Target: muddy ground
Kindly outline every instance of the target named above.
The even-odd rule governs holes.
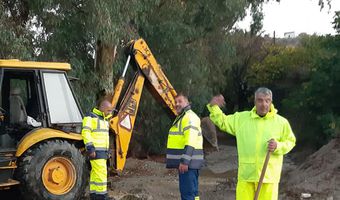
[[[335,139],[313,154],[309,152],[296,152],[285,156],[282,174],[279,199],[282,200],[290,200],[303,199],[301,195],[312,196],[305,199],[318,200],[340,200],[340,139]],[[171,200],[179,199],[177,171],[165,169],[164,158],[157,157],[141,160],[129,158],[124,172],[120,177],[111,177],[112,185],[108,194],[118,200],[133,200],[137,199],[148,200]],[[237,179],[237,151],[235,145],[219,145],[219,151],[210,151],[206,153],[206,165],[201,171],[199,180],[201,200],[235,200],[235,190]]]
[[[165,169],[164,158],[157,157],[141,160],[129,158],[123,173],[120,177],[117,176],[110,179],[112,183],[109,194],[116,199],[123,200],[141,199],[146,200],[165,200],[180,199],[178,187],[178,175],[176,170]],[[206,158],[207,162],[205,167],[200,172],[199,184],[200,186],[200,196],[202,200],[206,199],[213,200],[230,200],[235,199],[235,189],[237,169],[237,161],[236,146],[220,146],[220,152],[211,152]]]
[[[311,196],[309,200],[340,200],[340,139],[335,139],[316,152],[294,152],[285,156],[280,188],[279,200],[300,200],[303,193]],[[124,171],[120,176],[109,177],[109,195],[116,200],[180,200],[178,186],[178,176],[177,171],[166,169],[164,156],[157,156],[144,159],[128,158]],[[235,144],[223,144],[219,146],[219,151],[213,151],[209,150],[205,153],[206,157],[206,164],[200,173],[199,186],[201,200],[234,200],[237,174],[237,152]],[[20,199],[17,191],[0,191],[0,199]],[[5,198],[8,193],[10,198]]]

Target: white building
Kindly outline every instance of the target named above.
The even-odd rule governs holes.
[[[293,31],[291,32],[285,32],[284,34],[284,38],[295,38],[295,32]]]

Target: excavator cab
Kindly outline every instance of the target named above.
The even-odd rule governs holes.
[[[82,119],[83,115],[70,85],[66,72],[71,69],[68,63],[33,62],[14,60],[0,60],[0,183],[0,189],[6,189],[14,185],[21,184],[20,188],[30,199],[77,199],[86,186],[87,167],[86,160],[81,151],[83,144],[81,134]],[[75,196],[73,192],[80,193]]]
[[[1,78],[1,87],[0,110],[2,117],[0,118],[1,122],[1,135],[7,135],[12,139],[11,141],[1,140],[0,147],[14,147],[29,131],[39,128],[53,128],[67,131],[71,131],[80,133],[81,128],[82,114],[79,106],[75,99],[71,89],[65,71],[35,69],[5,68],[0,68]]]
[[[2,74],[1,89],[1,108],[4,114],[3,120],[1,125],[3,131],[0,133],[3,135],[8,135],[11,139],[11,141],[1,140],[2,142],[1,146],[15,147],[17,141],[18,141],[28,132],[36,127],[42,126],[43,120],[46,127],[46,122],[42,119],[41,109],[39,105],[37,90],[37,86],[34,82],[34,71],[22,71],[5,69],[1,69]],[[35,120],[35,124],[27,124],[27,117],[30,117]]]

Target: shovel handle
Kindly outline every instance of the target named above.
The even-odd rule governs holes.
[[[254,200],[258,200],[259,195],[263,182],[264,177],[268,164],[271,152],[268,149],[265,160],[261,173],[259,182],[257,188],[255,195]]]

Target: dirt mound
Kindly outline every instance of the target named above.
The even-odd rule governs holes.
[[[201,121],[201,123],[202,133],[204,137],[212,146],[218,150],[218,143],[216,127],[212,122],[209,117],[204,117]]]
[[[307,158],[305,162],[301,164],[298,168],[290,172],[285,179],[286,180],[283,184],[283,190],[287,196],[292,197],[299,198],[301,195],[301,193],[308,193],[312,195],[311,199],[326,200],[340,200],[340,138],[331,141],[316,152]]]

